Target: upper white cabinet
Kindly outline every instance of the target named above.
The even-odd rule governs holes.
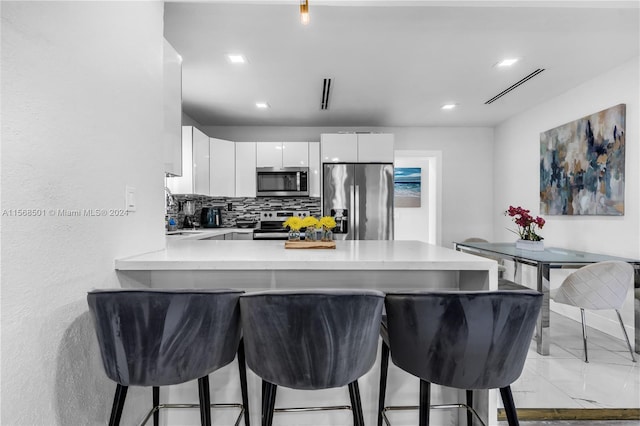
[[[393,163],[394,157],[394,134],[370,134],[321,134],[321,158],[323,163],[351,162],[368,163]]]
[[[282,142],[282,163],[283,167],[309,167],[309,161],[308,142]]]
[[[175,176],[182,176],[182,135],[181,126],[182,115],[181,104],[182,100],[181,73],[181,57],[165,38],[163,48],[163,124],[164,168],[165,173]]]
[[[309,163],[308,142],[256,142],[256,167],[272,167],[276,168],[291,167],[308,167]]]
[[[210,138],[210,150],[209,154],[210,160],[210,190],[209,194],[213,196],[222,196],[235,197],[235,176],[236,162],[235,143],[231,141],[214,138]]]
[[[358,162],[357,134],[321,134],[321,155],[322,163],[351,162]]]
[[[238,197],[256,197],[256,142],[237,142],[235,145],[235,162],[236,166],[235,183],[235,195]]]
[[[393,163],[394,159],[394,134],[358,134],[358,162],[370,162]]]
[[[320,142],[308,142],[309,166],[309,173],[308,177],[309,183],[309,197],[321,197],[320,189],[321,173],[320,150]]]
[[[256,167],[267,167],[282,168],[282,142],[258,142],[256,145]]]
[[[175,194],[209,194],[209,172],[210,168],[209,149],[209,137],[198,129],[192,126],[182,126],[182,175],[174,177],[167,177],[167,185],[171,192]]]

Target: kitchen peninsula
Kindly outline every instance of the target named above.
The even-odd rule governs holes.
[[[142,286],[156,288],[190,287],[194,288],[240,288],[248,290],[283,288],[346,287],[372,288],[387,291],[407,289],[444,289],[489,290],[497,289],[497,263],[491,260],[416,241],[337,241],[337,249],[321,250],[285,250],[283,241],[234,241],[196,240],[191,238],[168,241],[166,249],[115,260],[115,266],[121,277],[132,286]]]
[[[240,288],[247,291],[283,288],[366,288],[387,291],[412,289],[497,290],[497,263],[492,260],[417,241],[337,241],[337,249],[284,249],[284,241],[243,241],[195,240],[191,237],[186,239],[168,240],[166,249],[115,260],[115,265],[122,287],[180,288]],[[496,425],[497,393],[477,392],[475,406],[490,425]],[[380,368],[377,364],[361,381],[362,394],[372,396],[377,392],[377,375]],[[362,397],[366,424],[374,424],[376,402],[373,397]],[[434,399],[454,401],[465,396],[461,393],[449,389],[434,392]],[[253,423],[259,424],[259,394],[249,392]],[[401,392],[409,392],[404,396],[408,401],[415,396],[416,388],[404,386]],[[251,375],[249,388],[259,389],[257,378]],[[393,374],[400,383],[409,379],[403,375]],[[313,405],[323,398],[315,395]],[[324,415],[305,413],[305,416]],[[326,402],[335,403],[335,398]],[[467,418],[461,413],[460,419]]]

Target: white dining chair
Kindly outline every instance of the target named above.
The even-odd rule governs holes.
[[[579,307],[581,311],[584,351],[584,360],[588,363],[586,325],[585,318],[585,309],[598,310],[615,309],[633,361],[636,361],[622,318],[619,311],[629,291],[633,287],[634,269],[630,264],[620,261],[604,261],[585,266],[570,274],[557,289],[551,290],[551,299],[558,303]]]

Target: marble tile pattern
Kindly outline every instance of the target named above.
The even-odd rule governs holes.
[[[550,355],[544,356],[537,354],[535,341],[531,342],[522,374],[511,386],[515,403],[518,408],[576,408],[597,409],[640,408],[640,363],[631,362],[625,342],[621,337],[615,337],[588,327],[590,363],[583,362],[581,323],[552,312],[551,325]]]
[[[189,194],[176,194],[174,197],[178,203],[166,213],[170,216],[176,219],[179,227],[181,228],[184,221],[184,212],[178,209],[181,202],[189,200],[195,201],[195,218],[199,223],[201,211],[203,207],[222,207],[222,227],[227,227],[231,228],[236,227],[236,220],[240,219],[245,220],[259,220],[259,212],[264,211],[284,210],[301,211],[309,211],[312,216],[320,217],[321,213],[320,197],[303,197],[299,198],[279,197],[257,197],[251,198],[213,197],[201,195]]]
[[[182,383],[202,377],[234,361],[241,335],[239,301],[242,291],[228,290],[120,290],[101,290],[89,292],[87,298],[90,312],[95,326],[105,372],[110,379],[124,386],[161,386]]]
[[[497,291],[493,292],[434,292],[388,293],[385,301],[391,356],[394,364],[417,377],[432,383],[462,389],[492,389],[506,387],[515,381],[521,374],[542,301],[542,294],[534,291]]]
[[[247,293],[240,300],[247,364],[259,377],[273,384],[295,389],[325,389],[345,386],[367,373],[375,363],[384,294],[373,290],[336,290],[274,291]]]

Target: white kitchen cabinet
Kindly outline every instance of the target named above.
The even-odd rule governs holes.
[[[292,167],[308,167],[308,142],[256,142],[256,163],[257,167],[271,167],[275,168]]]
[[[394,159],[394,134],[358,134],[358,162],[369,163],[393,163]]]
[[[321,173],[320,150],[320,142],[309,142],[308,145],[309,169],[309,197],[321,197],[320,190]]]
[[[210,191],[210,144],[209,137],[196,128],[193,128],[193,163],[194,193],[197,194],[208,195]]]
[[[256,167],[265,167],[282,168],[283,161],[282,146],[282,142],[258,142],[256,145]]]
[[[182,175],[174,177],[167,177],[167,185],[170,191],[175,194],[209,194],[209,171],[210,167],[209,152],[209,137],[198,129],[192,126],[182,126]]]
[[[235,193],[236,197],[256,197],[256,142],[236,142],[235,147],[235,163],[236,167],[235,182]]]
[[[165,38],[163,48],[163,125],[164,169],[165,173],[172,176],[182,176],[182,126],[181,122],[182,118],[182,94],[181,57]]]
[[[393,134],[321,134],[321,158],[323,163],[353,162],[362,163],[392,163],[394,158],[394,138]]]
[[[235,197],[235,176],[236,162],[235,143],[231,141],[214,138],[210,138],[209,150],[210,164],[210,184],[209,195],[214,196],[220,196]]]
[[[309,167],[309,159],[308,142],[282,142],[282,167]]]
[[[353,162],[358,162],[357,134],[321,134],[321,155],[322,163]]]

